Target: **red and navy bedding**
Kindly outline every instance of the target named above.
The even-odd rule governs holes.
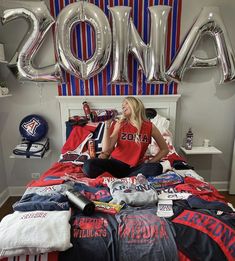
[[[56,162],[36,180],[29,183],[25,192],[21,199],[13,205],[14,213],[6,216],[0,223],[0,257],[4,260],[57,260],[61,261],[86,260],[175,260],[235,260],[235,213],[233,208],[213,186],[203,180],[186,161],[185,159],[178,155],[173,145],[171,134],[165,124],[165,120],[159,118],[163,126],[158,126],[167,141],[170,151],[163,162],[164,173],[156,177],[145,178],[141,176],[117,179],[106,173],[95,179],[88,179],[82,171],[82,163],[90,156],[87,152],[87,140],[92,137],[96,140],[96,149],[99,154],[102,134],[102,123],[74,125],[70,134],[62,149],[60,159]],[[104,202],[110,204],[110,209],[96,209],[93,215],[87,216],[82,211],[70,204],[65,192],[71,188],[79,192],[92,201]],[[152,143],[147,156],[157,151],[156,144]],[[159,209],[161,200],[166,200],[163,208]],[[122,207],[115,211],[111,203]],[[70,160],[68,154],[72,155]]]

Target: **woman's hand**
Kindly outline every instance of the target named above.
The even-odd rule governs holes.
[[[100,159],[108,159],[110,155],[108,152],[101,152],[98,157]]]

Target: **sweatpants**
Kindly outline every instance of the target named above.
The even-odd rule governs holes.
[[[90,159],[84,162],[83,168],[83,172],[90,178],[95,178],[105,172],[109,172],[112,175],[117,178],[121,178],[125,177],[136,176],[140,173],[144,175],[146,177],[152,176],[156,176],[162,174],[163,169],[162,166],[159,162],[155,163],[143,163],[133,167],[121,161],[117,160],[113,158],[108,159],[104,159],[94,158],[95,159]]]

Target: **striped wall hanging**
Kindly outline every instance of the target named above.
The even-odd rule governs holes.
[[[87,80],[79,79],[63,70],[64,78],[67,82],[58,85],[58,96],[73,96],[77,95],[82,96],[105,95],[156,95],[177,94],[177,90],[178,84],[175,82],[170,82],[166,84],[150,84],[146,83],[146,78],[133,56],[129,55],[128,64],[129,76],[131,84],[112,84],[110,83],[112,71],[112,66],[110,61],[105,69],[98,74]],[[94,4],[100,8],[106,15],[111,23],[111,14],[107,7],[120,6],[128,6],[132,7],[131,17],[140,35],[146,44],[148,42],[149,26],[149,16],[148,7],[155,5],[167,5],[171,7],[171,10],[168,18],[166,48],[166,67],[169,66],[176,53],[180,43],[180,23],[182,4],[182,0],[144,0],[140,1],[134,0],[87,0],[87,2]],[[86,60],[87,58],[91,57],[95,47],[93,45],[95,34],[91,27],[88,23],[79,23],[74,29],[72,33],[72,40],[71,47],[76,57]],[[76,0],[50,0],[50,10],[52,15],[55,19],[64,7],[72,3],[76,2]]]

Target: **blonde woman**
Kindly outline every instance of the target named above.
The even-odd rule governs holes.
[[[105,129],[103,139],[102,153],[100,154],[99,158],[90,159],[84,163],[83,170],[86,175],[91,178],[95,178],[105,172],[108,172],[115,177],[120,178],[130,176],[134,176],[140,173],[146,176],[155,176],[162,173],[162,167],[159,161],[168,154],[168,147],[163,137],[154,124],[147,120],[145,113],[145,108],[141,100],[135,97],[126,97],[122,103],[122,115],[121,119],[115,122],[109,121],[111,120],[105,122]],[[147,162],[144,162],[144,156],[153,136],[160,149],[157,155]]]

